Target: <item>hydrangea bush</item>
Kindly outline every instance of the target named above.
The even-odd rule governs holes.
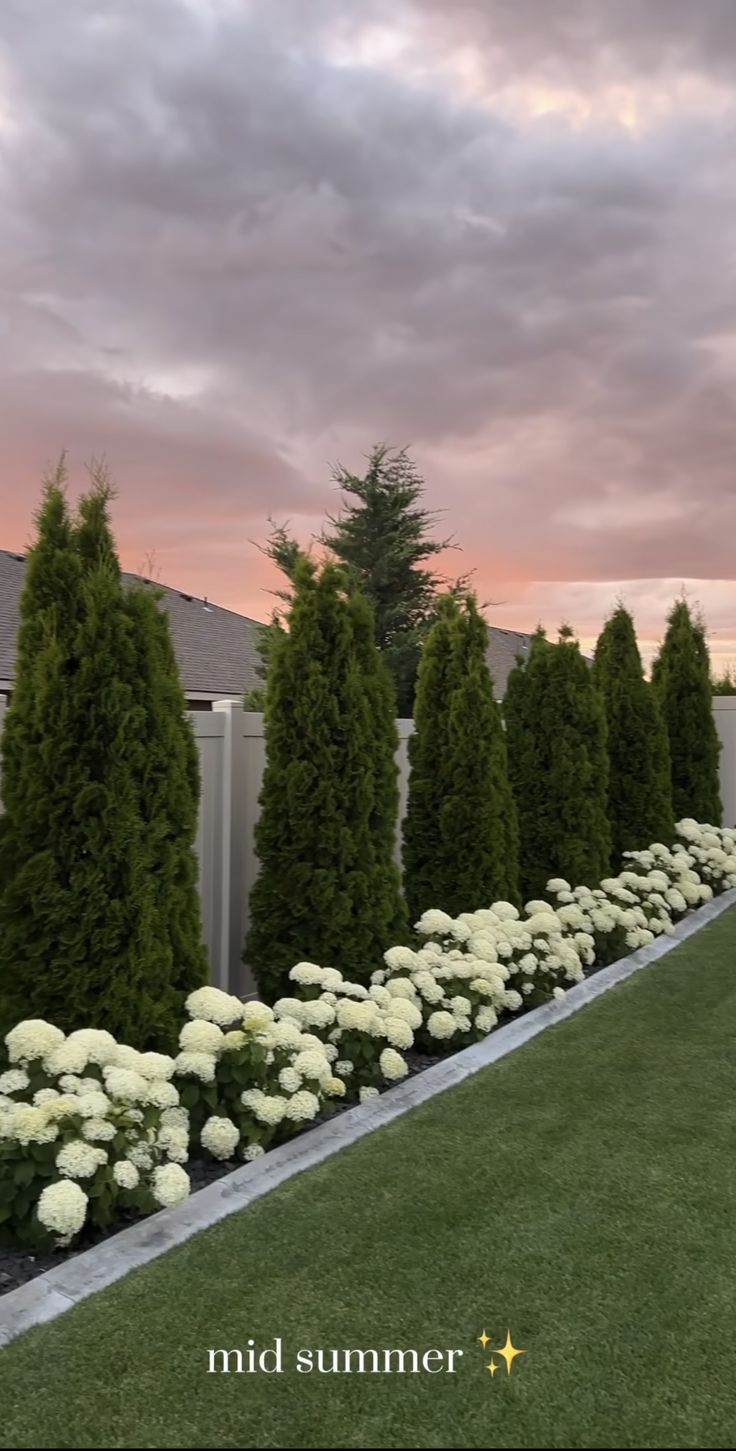
[[[42,1020],[26,1020],[10,1031],[5,1038],[4,1071],[0,1073],[0,1235],[30,1247],[66,1247],[83,1229],[106,1229],[122,1212],[146,1214],[178,1202],[189,1193],[189,1178],[181,1166],[188,1158],[188,1121],[172,1078],[175,1060],[159,1053],[142,1053],[119,1043],[107,1032],[81,1028],[67,1036],[57,1027]]]
[[[413,990],[400,982],[389,987],[377,984],[368,987],[345,980],[338,970],[304,962],[296,965],[289,974],[298,996],[280,999],[274,1006],[274,1012],[281,1021],[290,1021],[319,1033],[336,1057],[335,1069],[345,1083],[348,1096],[364,1100],[377,1094],[381,1087],[399,1081],[408,1074],[408,1064],[403,1054],[413,1046],[415,1031],[422,1026],[422,1012]]]
[[[269,1147],[299,1131],[346,1093],[344,1082],[332,1069],[338,1052],[308,1030],[305,1017],[301,1023],[259,1002],[246,1003],[211,986],[193,992],[185,1004],[191,1019],[180,1032],[180,1052],[175,1061],[175,1074],[183,1105],[189,1112],[192,1144],[215,1159],[256,1158]],[[329,1015],[316,1013],[321,1022]]]

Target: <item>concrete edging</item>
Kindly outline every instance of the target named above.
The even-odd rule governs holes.
[[[601,970],[568,991],[564,999],[549,1002],[495,1031],[481,1042],[459,1052],[373,1100],[360,1105],[278,1147],[251,1164],[241,1166],[177,1206],[158,1212],[0,1298],[0,1348],[33,1326],[50,1321],[94,1293],[270,1192],[283,1182],[318,1163],[524,1045],[547,1028],[561,1022],[616,985],[663,956],[736,903],[735,887],[683,918],[671,936],[664,937]]]

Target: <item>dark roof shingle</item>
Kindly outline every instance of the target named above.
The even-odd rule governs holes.
[[[259,622],[185,593],[132,574],[123,574],[126,585],[146,584],[163,591],[162,603],[170,617],[173,640],[179,661],[185,693],[191,698],[198,696],[212,698],[239,697],[244,691],[262,684],[257,672],[259,660],[256,645]],[[14,678],[20,597],[25,577],[25,555],[0,549],[0,688],[11,685]],[[488,659],[497,698],[502,699],[517,653],[527,654],[532,636],[521,632],[490,626]]]

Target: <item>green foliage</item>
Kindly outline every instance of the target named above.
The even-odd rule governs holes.
[[[652,679],[669,738],[673,806],[676,819],[691,817],[702,823],[720,825],[722,818],[722,804],[720,799],[718,762],[721,749],[713,714],[709,656],[703,621],[692,616],[686,600],[675,601],[669,615],[666,636],[653,667]]]
[[[540,629],[534,636],[528,657],[510,673],[504,705],[510,775],[519,817],[521,885],[525,898],[543,896],[548,878],[561,875],[575,884],[596,886],[609,870],[611,843],[607,814],[608,765],[604,706],[590,671],[567,627],[562,628],[558,645],[549,643]]]
[[[437,618],[426,639],[420,660],[414,710],[414,732],[408,743],[410,770],[407,809],[403,827],[402,859],[404,886],[411,921],[415,922],[425,909],[440,906],[445,889],[444,858],[439,839],[440,816],[445,798],[446,767],[449,759],[449,703],[456,687],[460,684],[459,659],[455,646],[455,629],[459,613],[458,603],[452,596],[444,596],[437,602]]]
[[[711,686],[713,695],[719,696],[724,695],[736,695],[736,672],[729,666],[721,677],[717,679],[713,679]]]
[[[411,769],[403,855],[406,891],[413,922],[429,907],[437,907],[453,915],[502,898],[513,900],[518,897],[518,836],[516,810],[509,782],[504,731],[487,664],[488,630],[474,599],[448,596],[439,602],[437,621],[428,636],[420,667],[415,708],[415,731],[409,742]]]
[[[184,749],[179,690],[161,674],[163,656],[171,650],[166,620],[154,625],[125,594],[108,520],[110,486],[100,473],[75,522],[69,517],[59,471],[46,485],[22,601],[16,683],[2,739],[3,816],[0,820],[0,1025],[4,1031],[21,1017],[46,1017],[67,1032],[89,1021],[141,1046],[166,1046],[174,1042],[184,992],[204,979],[204,967],[191,845],[197,798],[195,777],[178,773],[178,759]],[[170,751],[172,780],[161,780]],[[167,722],[159,713],[176,711]]]
[[[623,605],[619,605],[608,620],[598,640],[595,655],[594,679],[603,699],[606,716],[609,764],[608,809],[614,862],[620,866],[623,851],[644,849],[654,842],[669,843],[674,836],[668,735],[660,712],[656,693],[644,678],[632,617]]]
[[[305,557],[297,564],[288,629],[275,642],[268,679],[265,718],[267,760],[261,795],[261,815],[256,830],[256,849],[262,866],[251,896],[251,922],[244,957],[254,970],[262,996],[271,1001],[287,988],[288,969],[304,958],[343,969],[359,981],[367,978],[390,941],[389,926],[402,920],[397,878],[390,862],[394,792],[387,762],[395,747],[395,726],[383,706],[377,719],[376,702],[385,688],[367,662],[375,653],[359,608],[346,591],[343,572],[332,563],[319,568]]]

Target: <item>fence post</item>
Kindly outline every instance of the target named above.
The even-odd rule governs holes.
[[[243,842],[242,812],[244,799],[242,705],[239,701],[227,699],[213,702],[213,711],[223,715],[223,739],[221,823],[220,945],[220,984],[225,991],[237,992],[241,973],[241,956],[243,944],[240,937]]]

